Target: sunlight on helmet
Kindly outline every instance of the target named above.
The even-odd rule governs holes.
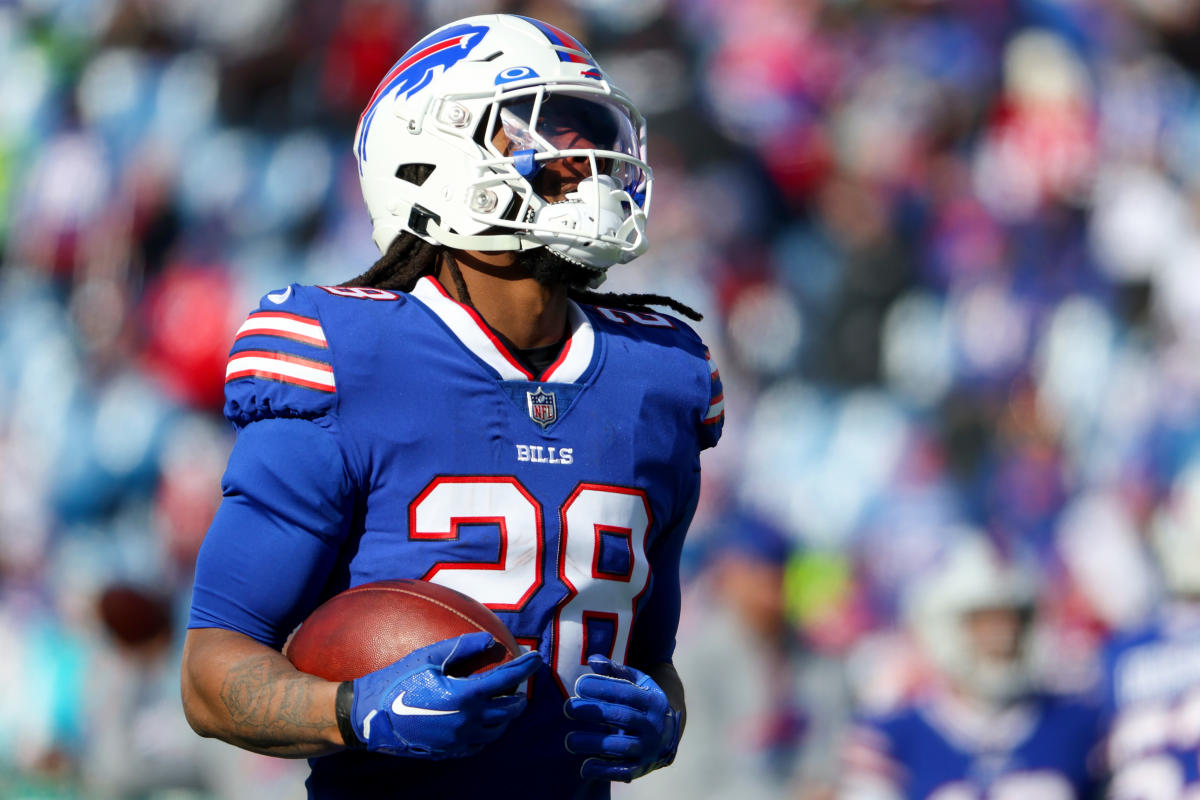
[[[543,247],[592,271],[597,284],[611,265],[628,262],[648,248],[645,230],[652,180],[646,156],[644,119],[625,93],[614,85],[585,48],[567,33],[541,22],[510,15],[485,15],[460,20],[432,32],[404,54],[383,79],[360,118],[355,147],[364,198],[373,223],[375,244],[384,252],[401,231],[458,251],[522,251]],[[418,184],[397,175],[406,164],[426,164],[433,168]]]

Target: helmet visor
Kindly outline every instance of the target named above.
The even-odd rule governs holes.
[[[533,152],[537,165],[556,158],[589,158],[594,154],[596,174],[609,175],[640,203],[645,180],[641,133],[624,107],[606,99],[587,99],[571,95],[547,93],[519,98],[503,103],[499,112],[500,123],[515,152]]]

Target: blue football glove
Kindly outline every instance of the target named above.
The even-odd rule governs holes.
[[[581,776],[590,779],[629,781],[672,762],[682,733],[680,714],[671,706],[665,693],[651,677],[633,668],[617,664],[604,656],[591,655],[587,663],[595,674],[584,674],[575,681],[574,695],[565,702],[564,711],[569,718],[591,724],[591,729],[571,731],[564,740],[568,751],[587,756],[581,767]]]
[[[447,666],[485,651],[495,641],[489,633],[477,632],[438,642],[415,651],[395,663],[353,680],[353,700],[350,717],[356,734],[368,751],[431,759],[455,758],[470,755],[501,736],[510,721],[524,710],[527,698],[514,692],[543,662],[535,650],[484,672],[462,678],[446,675]]]

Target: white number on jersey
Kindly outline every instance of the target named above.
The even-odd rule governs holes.
[[[637,600],[649,586],[650,572],[645,543],[652,524],[649,500],[643,491],[624,487],[585,483],[580,485],[560,509],[562,524],[558,575],[568,594],[556,609],[553,624],[552,664],[561,687],[569,695],[576,678],[587,672],[588,645],[586,637],[588,621],[602,619],[613,625],[613,660],[623,661],[627,654]],[[409,505],[409,538],[420,540],[456,538],[459,524],[495,523],[501,533],[500,558],[495,562],[441,562],[424,575],[424,579],[464,592],[495,611],[519,611],[543,584],[543,508],[515,477],[470,476],[437,478]],[[627,568],[620,573],[606,571],[600,563],[604,537],[628,550]]]

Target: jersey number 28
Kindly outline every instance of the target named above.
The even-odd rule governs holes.
[[[590,652],[586,639],[590,623],[603,619],[612,627],[613,657],[621,661],[627,652],[636,604],[649,585],[650,571],[645,549],[653,518],[647,496],[639,489],[582,482],[560,507],[561,539],[556,578],[566,590],[566,597],[556,608],[553,624],[551,660],[561,688],[568,693],[577,677],[587,671],[586,659]],[[456,539],[460,524],[496,524],[500,533],[499,559],[492,562],[460,562],[436,564],[423,578],[464,592],[496,611],[521,611],[543,584],[543,507],[514,476],[438,477],[411,504],[409,510],[409,537],[415,540]],[[600,555],[605,542],[628,550],[621,571],[606,569]]]

